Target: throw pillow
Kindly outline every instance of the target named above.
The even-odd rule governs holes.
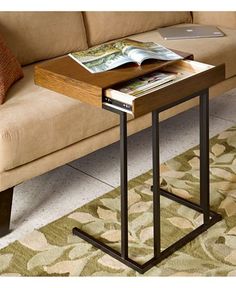
[[[23,72],[20,64],[12,52],[7,46],[6,43],[1,35],[0,36],[0,105],[4,102],[8,89],[19,79],[23,77]]]

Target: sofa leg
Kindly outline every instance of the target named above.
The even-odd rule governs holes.
[[[13,190],[14,189],[13,187],[1,192],[0,193],[0,237],[5,235],[9,233],[10,229],[10,225],[11,211],[12,206]]]

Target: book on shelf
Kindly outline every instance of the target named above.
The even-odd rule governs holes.
[[[179,73],[169,72],[156,71],[151,73],[144,75],[128,81],[122,84],[117,85],[111,88],[106,90],[104,99],[103,99],[105,103],[112,105],[117,105],[121,104],[120,107],[125,109],[130,108],[134,99],[143,95],[147,93],[164,84],[174,80],[179,77]]]
[[[116,41],[99,45],[88,49],[84,51],[70,53],[69,56],[81,65],[91,73],[97,73],[107,71],[115,68],[127,63],[131,63],[133,62],[141,65],[144,60],[150,59],[154,59],[162,61],[179,60],[184,58],[163,46],[153,42],[141,42],[129,39],[124,39]]]

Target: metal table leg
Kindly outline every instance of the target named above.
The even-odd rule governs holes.
[[[121,186],[120,184],[121,202],[121,257],[125,259],[129,258],[128,257],[128,183],[127,162],[127,114],[124,112],[120,114],[120,180]]]
[[[156,258],[160,256],[161,250],[161,245],[160,241],[161,236],[160,221],[160,173],[160,164],[159,153],[160,155],[159,146],[159,114],[157,111],[153,111],[152,114],[152,147],[153,169],[153,230],[154,252],[154,258]]]
[[[209,167],[209,99],[208,90],[203,92],[200,96],[200,112],[199,116],[200,126],[200,206],[202,207],[203,211],[204,224],[208,224],[210,217],[209,211],[210,213],[209,207],[210,209],[209,198],[210,191],[209,188],[209,172],[210,174]]]
[[[128,251],[128,199],[127,154],[127,117],[126,113],[110,107],[103,107],[106,109],[119,114],[120,116],[120,169],[121,189],[120,187],[121,199],[121,253],[115,250],[77,227],[73,228],[73,234],[78,236],[90,243],[99,249],[140,273],[144,273],[151,268],[191,241],[210,227],[222,219],[220,215],[215,212],[210,210],[209,199],[209,104],[208,89],[200,94],[200,205],[189,201],[160,188],[159,155],[159,111],[152,111],[152,142],[153,164],[153,221],[154,257],[142,265],[129,258]],[[204,223],[162,251],[161,250],[160,207],[160,195],[161,195],[197,211],[203,214]]]

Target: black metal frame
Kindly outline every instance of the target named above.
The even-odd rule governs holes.
[[[172,103],[173,106],[186,101],[194,97],[200,96],[200,205],[189,201],[160,188],[160,173],[159,169],[160,165],[159,154],[159,113],[164,110],[171,107],[162,107],[162,109],[152,111],[152,142],[153,164],[153,221],[154,257],[142,265],[129,258],[128,251],[128,193],[127,150],[127,113],[105,105],[102,107],[120,115],[120,163],[121,167],[120,172],[121,185],[120,189],[121,197],[121,252],[119,252],[91,236],[77,227],[73,228],[73,234],[78,236],[91,244],[106,253],[142,274],[179,249],[222,219],[221,215],[215,212],[210,210],[209,199],[209,98],[208,89],[194,94],[181,100],[176,103]],[[160,219],[160,197],[161,195],[195,210],[203,214],[203,224],[198,227],[170,246],[161,252],[160,242],[161,238]]]

